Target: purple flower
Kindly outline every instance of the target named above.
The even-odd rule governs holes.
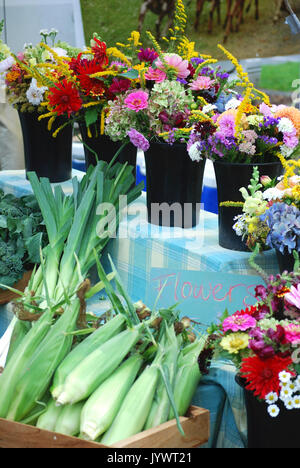
[[[148,140],[139,132],[132,128],[128,131],[128,135],[130,139],[131,143],[139,149],[145,152],[146,151],[149,149],[150,145]]]
[[[218,123],[219,123],[219,133],[223,134],[226,137],[234,137],[235,133],[235,117],[232,115],[228,115],[224,114],[226,115],[221,116]]]
[[[139,54],[138,52],[138,57],[141,62],[149,62],[152,64],[157,57],[158,59],[158,53],[153,49],[147,48],[145,49],[141,48]]]

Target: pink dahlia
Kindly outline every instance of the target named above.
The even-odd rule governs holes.
[[[124,102],[130,110],[131,109],[135,111],[135,112],[139,112],[139,111],[147,108],[148,106],[148,95],[146,92],[142,91],[136,91],[131,93],[125,98]]]
[[[167,78],[167,76],[165,72],[159,69],[153,69],[151,66],[145,74],[145,78],[148,80],[151,80],[156,82],[159,83],[163,81]]]
[[[198,76],[197,79],[190,83],[189,87],[190,86],[192,90],[197,91],[203,90],[207,90],[211,88],[215,85],[215,81],[206,76]]]
[[[176,77],[179,78],[184,79],[188,77],[190,75],[189,64],[187,60],[183,60],[179,55],[175,54],[164,54],[164,60],[167,64],[168,65],[168,69],[174,70],[176,73]],[[165,66],[163,62],[158,58],[155,62],[156,67],[161,70],[165,71]]]
[[[285,299],[289,304],[293,305],[297,308],[300,309],[300,283],[296,286],[298,287],[292,286],[290,292],[285,295]]]
[[[223,323],[223,328],[224,332],[230,331],[235,332],[241,331],[245,331],[256,326],[256,321],[252,316],[245,314],[246,315],[235,314],[225,319]]]
[[[297,345],[300,344],[300,324],[294,323],[290,323],[284,327],[286,339],[289,343]]]

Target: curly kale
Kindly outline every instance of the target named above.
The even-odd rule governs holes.
[[[40,248],[45,246],[47,242],[47,236],[43,218],[38,205],[37,201],[33,195],[26,196],[18,198],[10,194],[6,194],[0,189],[0,283],[4,285],[11,286],[15,284],[23,276],[24,272],[32,267],[32,265],[40,262]]]
[[[14,242],[6,243],[0,239],[0,280],[2,284],[9,286],[13,286],[17,281],[21,279],[24,273],[24,267],[22,259],[16,251],[15,247]]]

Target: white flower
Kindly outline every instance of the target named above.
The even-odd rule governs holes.
[[[299,389],[300,391],[300,375],[298,375],[294,382],[294,383],[298,390]]]
[[[266,397],[266,402],[270,405],[271,405],[277,402],[278,401],[278,397],[277,393],[273,392],[269,393]]]
[[[280,147],[280,151],[282,155],[286,158],[291,157],[289,156],[293,153],[294,149],[287,147],[289,146],[283,145]]]
[[[264,199],[269,201],[273,200],[282,199],[284,194],[284,191],[282,191],[276,188],[277,187],[273,187],[268,189],[263,192],[263,197]]]
[[[291,396],[291,398],[284,400],[284,404],[286,409],[290,410],[294,409],[294,400]]]
[[[233,98],[227,102],[225,106],[225,110],[228,111],[226,110],[236,109],[240,106],[241,102],[241,101],[236,98]]]
[[[293,404],[295,409],[300,409],[300,395],[297,395],[293,397]]]
[[[38,87],[37,84],[36,80],[33,78],[31,82],[30,86],[26,93],[26,96],[30,104],[37,106],[42,102],[44,93],[47,89],[47,87]]]
[[[271,417],[276,418],[279,414],[280,410],[278,406],[276,405],[269,405],[268,408],[268,412]]]
[[[295,128],[292,121],[289,119],[285,117],[284,117],[282,118],[281,118],[277,126],[278,130],[283,133],[291,133],[295,131]]]
[[[66,57],[67,55],[67,51],[64,49],[60,47],[53,47],[52,50],[60,57]],[[52,55],[51,53],[50,55]]]
[[[287,400],[291,398],[293,392],[289,389],[291,388],[286,387],[282,389],[280,393],[280,399],[285,402]]]
[[[1,61],[0,62],[0,73],[6,72],[14,63],[14,61],[13,57],[10,56],[5,59]]]
[[[283,372],[280,372],[278,376],[279,376],[279,378],[280,382],[287,383],[289,383],[291,381],[291,377],[292,377],[291,373],[286,371],[281,371]]]
[[[218,108],[217,107],[216,105],[208,104],[204,106],[202,110],[202,112],[206,114]]]
[[[190,157],[192,161],[196,161],[198,162],[202,159],[201,154],[198,149],[198,143],[196,142],[190,147],[188,152]]]

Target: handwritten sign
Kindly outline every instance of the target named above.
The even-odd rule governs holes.
[[[256,304],[255,291],[255,287],[260,284],[264,284],[263,280],[260,276],[238,275],[223,273],[215,273],[199,271],[175,271],[167,269],[158,268],[154,268],[151,272],[148,290],[147,305],[152,308],[156,303],[157,308],[167,308],[179,302],[178,308],[181,312],[181,316],[187,316],[200,323],[205,327],[214,321],[227,309],[232,313],[250,306]]]

